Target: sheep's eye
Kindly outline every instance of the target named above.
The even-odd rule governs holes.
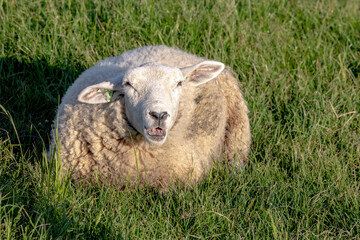
[[[124,85],[124,86],[132,89],[136,91],[138,90],[129,82],[125,82]]]
[[[177,87],[182,87],[183,83],[182,81],[181,81],[177,83]]]
[[[125,82],[124,85],[125,87],[129,87],[135,89],[133,85],[129,82]]]

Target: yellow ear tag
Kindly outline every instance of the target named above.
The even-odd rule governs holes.
[[[113,91],[108,89],[98,89],[98,92],[103,94],[106,99],[107,102],[111,102],[113,95]]]

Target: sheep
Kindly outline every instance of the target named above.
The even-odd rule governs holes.
[[[165,189],[172,183],[179,181],[186,184],[197,182],[211,167],[214,160],[225,159],[238,167],[245,166],[251,141],[247,104],[241,93],[238,80],[234,78],[230,70],[225,67],[223,63],[203,58],[166,46],[147,46],[128,51],[117,57],[111,57],[101,61],[81,74],[65,94],[59,107],[54,122],[50,150],[54,153],[58,142],[63,170],[72,172],[72,180],[82,182],[98,182],[123,188],[128,184],[139,184],[161,189]]]

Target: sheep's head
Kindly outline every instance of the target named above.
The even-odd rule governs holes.
[[[179,105],[179,100],[183,84],[190,84],[195,87],[211,80],[218,76],[225,67],[222,63],[214,61],[204,61],[198,64],[180,69],[163,65],[156,63],[147,63],[137,67],[128,69],[125,74],[101,83],[90,86],[81,91],[78,97],[78,101],[86,103],[93,104],[105,103],[116,100],[120,96],[124,97],[126,115],[129,121],[136,130],[143,135],[149,144],[159,146],[165,142],[168,134],[176,119]]]

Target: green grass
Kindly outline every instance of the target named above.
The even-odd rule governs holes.
[[[360,6],[359,0],[299,1],[199,1],[134,1],[60,1],[40,0],[26,1],[0,0],[0,164],[0,239],[76,239],[80,238],[131,239],[238,239],[242,238],[269,239],[360,239],[360,211],[359,207],[360,175]],[[253,139],[248,167],[242,173],[220,163],[197,185],[191,189],[176,185],[167,193],[162,195],[151,189],[128,189],[124,191],[99,186],[79,187],[61,175],[58,164],[44,159],[43,151],[48,146],[51,123],[62,95],[80,73],[105,57],[118,55],[127,50],[140,46],[158,44],[175,46],[192,53],[222,61],[236,72],[249,105]]]

